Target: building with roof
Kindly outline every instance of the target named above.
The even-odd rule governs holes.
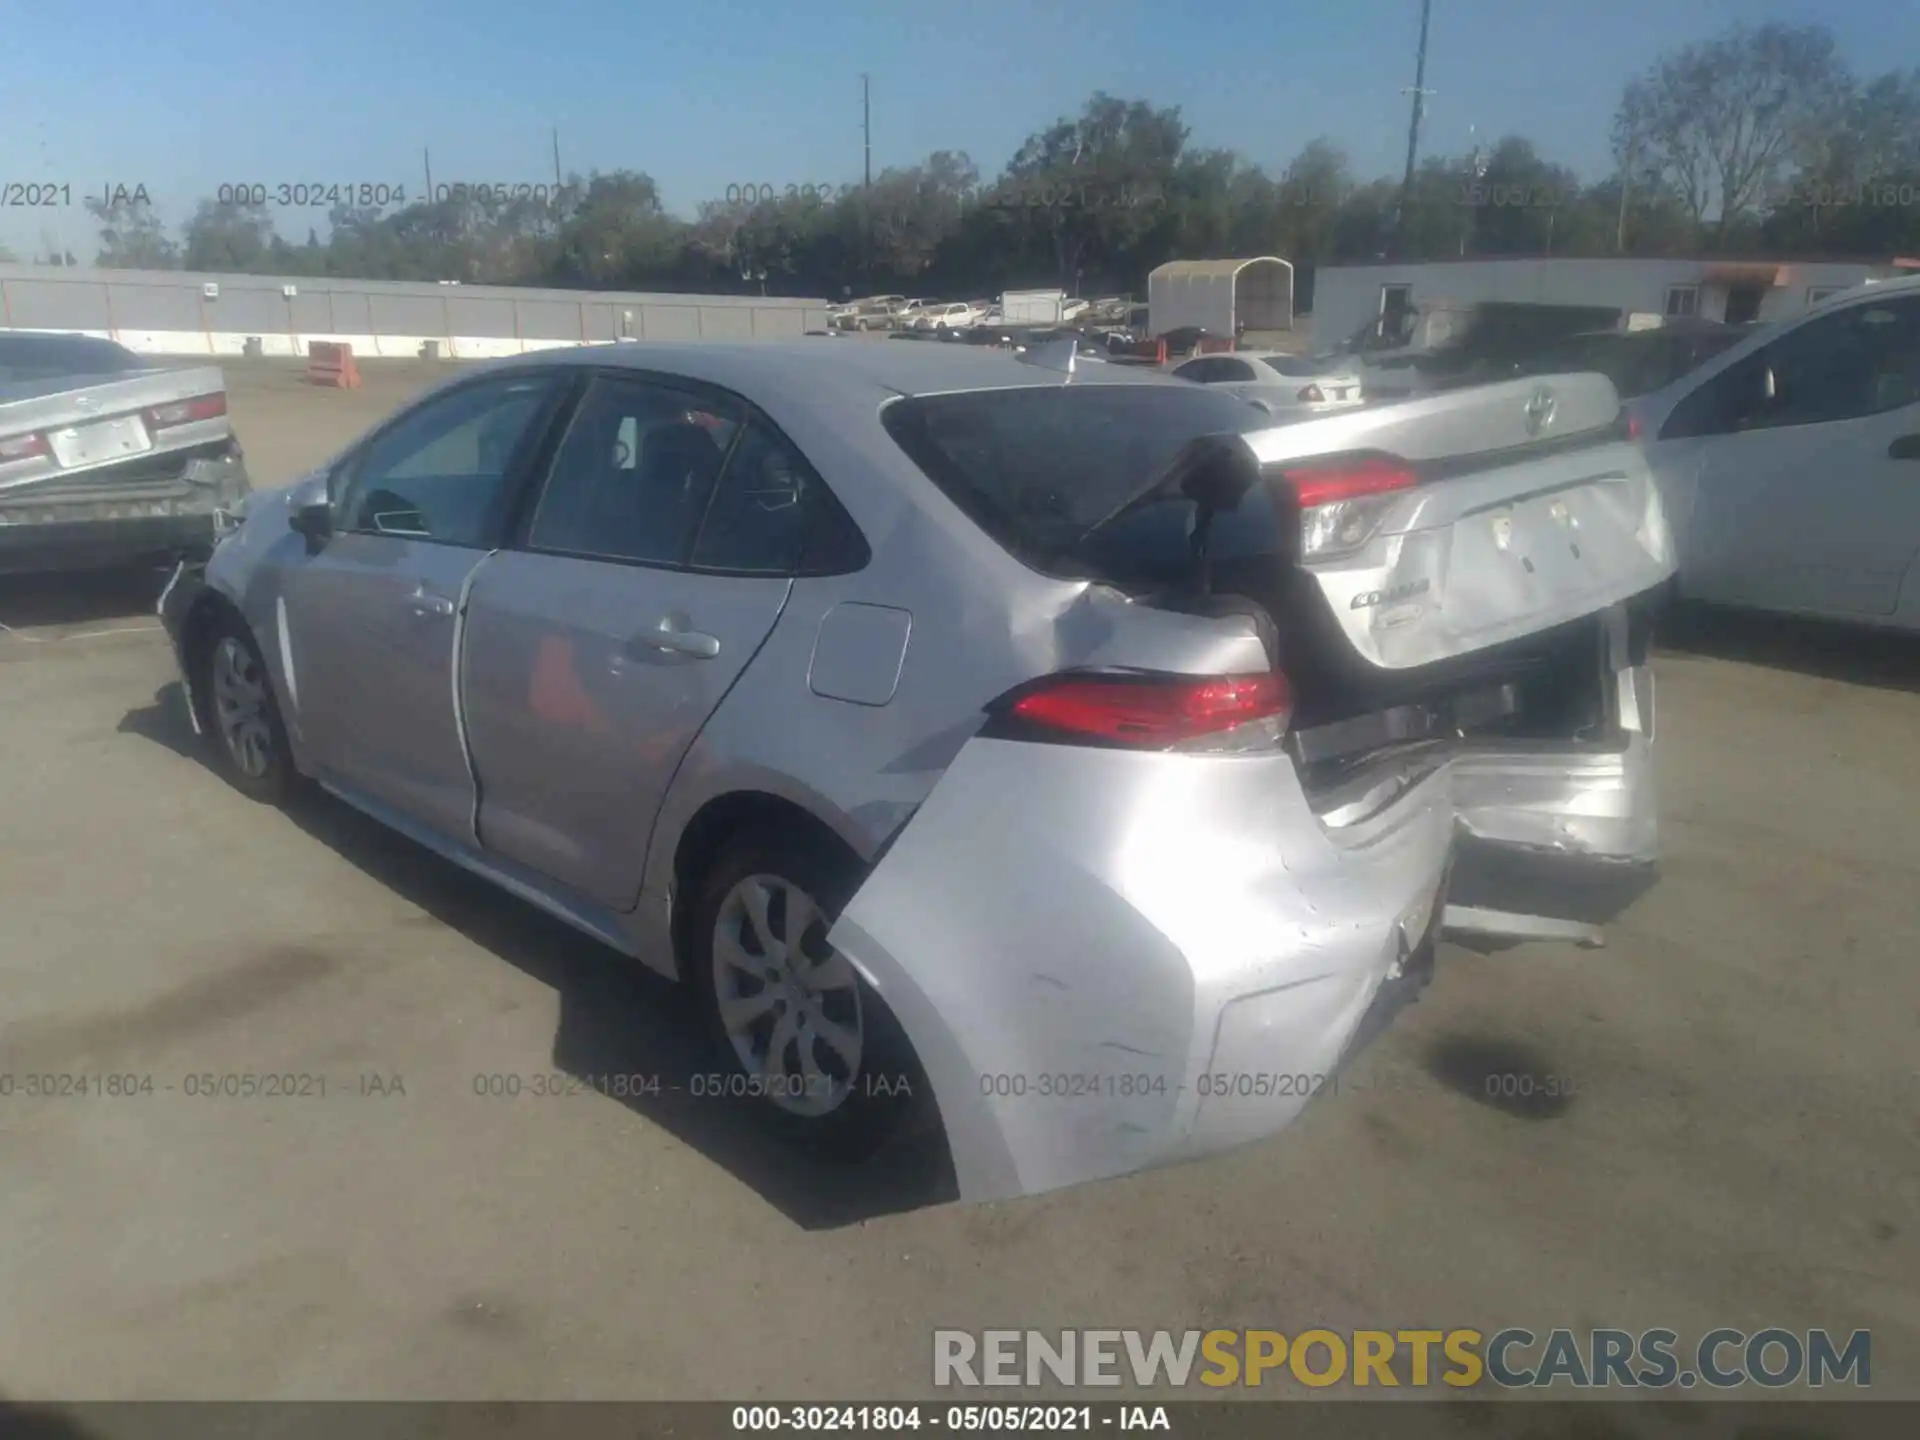
[[[1737,324],[1787,318],[1842,290],[1920,270],[1920,259],[1817,261],[1683,257],[1505,257],[1321,267],[1314,275],[1312,317],[1316,345],[1331,348],[1384,321],[1392,333],[1408,312],[1430,307],[1495,301],[1612,308],[1625,316],[1639,314]]]

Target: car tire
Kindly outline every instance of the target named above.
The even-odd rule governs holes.
[[[204,633],[195,668],[204,725],[215,752],[220,772],[241,793],[264,804],[283,804],[291,797],[298,780],[286,731],[263,655],[244,622],[229,612],[212,621]]]
[[[770,826],[744,831],[724,848],[703,878],[691,917],[688,974],[725,1073],[718,1087],[723,1097],[754,1105],[780,1135],[815,1155],[840,1162],[859,1162],[878,1152],[931,1096],[903,1030],[876,993],[845,958],[825,945],[825,934],[859,885],[862,869],[852,854],[796,827]],[[801,921],[801,904],[810,907],[810,918]]]

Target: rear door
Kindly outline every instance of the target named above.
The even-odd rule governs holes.
[[[335,533],[319,554],[291,562],[285,580],[292,701],[305,744],[326,779],[454,838],[470,837],[473,790],[454,705],[454,657],[460,604],[469,579],[496,544],[517,486],[568,386],[567,376],[550,369],[477,380],[423,401],[371,437],[336,471]]]
[[[604,905],[625,910],[636,903],[650,829],[662,795],[694,738],[771,631],[788,597],[814,478],[787,442],[736,398],[669,378],[609,373],[596,376],[568,427],[516,544],[491,559],[472,587],[466,628],[464,709],[479,792],[478,828],[481,845]]]
[[[1686,506],[1682,582],[1688,594],[1703,600],[1848,618],[1884,618],[1894,613],[1904,577],[1920,549],[1920,297],[1887,297],[1812,317],[1710,377],[1679,402],[1661,425],[1653,462]]]

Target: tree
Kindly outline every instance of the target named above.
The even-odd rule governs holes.
[[[86,206],[100,227],[100,246],[95,263],[103,268],[157,270],[174,268],[179,263],[180,249],[166,234],[165,227],[147,203],[116,195],[112,200],[90,199]]]
[[[265,207],[203,200],[186,226],[183,265],[187,270],[232,273],[265,273],[274,235],[273,223]]]
[[[1696,228],[1712,223],[1715,241],[1724,243],[1735,225],[1764,207],[1785,173],[1811,156],[1844,111],[1851,94],[1851,79],[1837,56],[1833,34],[1822,26],[1737,25],[1714,40],[1685,47],[1627,86],[1614,121],[1614,149],[1624,170],[1645,163],[1679,193]]]
[[[1189,133],[1177,107],[1157,109],[1145,101],[1124,101],[1099,91],[1089,100],[1078,119],[1063,119],[1024,141],[986,201],[1015,210],[1051,245],[1058,283],[1073,287],[1089,264],[1115,257],[1133,246],[1156,222],[1155,211],[1165,204]]]
[[[679,264],[683,226],[665,213],[654,179],[642,172],[623,170],[570,182],[569,193],[577,198],[559,214],[551,248],[551,271],[569,283],[613,288],[637,283],[648,274],[671,270]]]

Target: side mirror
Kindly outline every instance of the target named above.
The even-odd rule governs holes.
[[[331,506],[324,499],[295,507],[289,513],[289,527],[305,538],[308,555],[317,554],[333,534]]]

